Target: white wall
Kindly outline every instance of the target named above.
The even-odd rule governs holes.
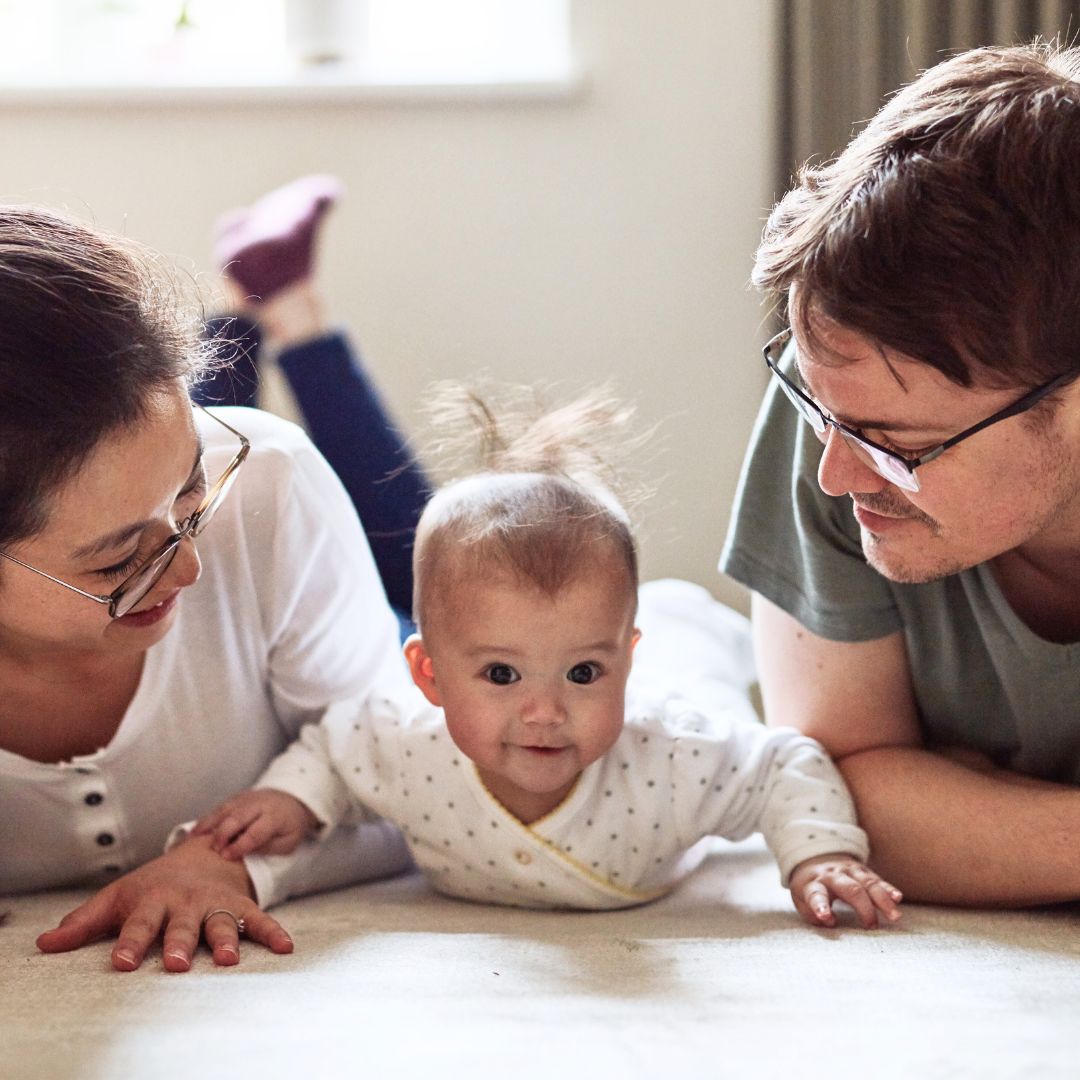
[[[571,388],[613,377],[622,393],[637,399],[644,424],[662,422],[651,472],[659,490],[645,511],[645,573],[697,579],[728,601],[742,599],[714,570],[741,457],[764,379],[758,355],[761,309],[747,286],[751,257],[770,196],[772,3],[763,0],[577,0],[574,23],[588,85],[572,102],[540,104],[363,103],[325,106],[0,106],[0,197],[68,206],[209,271],[209,224],[220,210],[249,201],[270,186],[311,170],[335,172],[349,188],[327,234],[321,266],[334,311],[353,328],[392,405],[410,427],[425,386],[432,378],[463,377],[475,370],[520,381],[556,380]]]

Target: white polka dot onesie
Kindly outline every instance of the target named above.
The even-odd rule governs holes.
[[[798,862],[821,854],[845,852],[865,861],[868,854],[867,836],[855,823],[854,806],[837,770],[817,743],[789,729],[768,729],[756,721],[748,702],[704,710],[679,696],[636,692],[629,696],[625,728],[612,750],[584,770],[563,803],[529,826],[515,818],[487,791],[472,762],[460,753],[449,736],[440,710],[416,696],[376,697],[333,705],[319,724],[304,728],[300,739],[273,762],[256,786],[284,790],[304,802],[324,824],[324,835],[340,822],[384,817],[399,825],[418,865],[438,890],[458,897],[519,906],[612,909],[646,902],[665,894],[700,862],[708,848],[699,842],[714,835],[736,841],[760,830],[777,859],[784,883]]]

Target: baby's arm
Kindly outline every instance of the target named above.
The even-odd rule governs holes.
[[[831,927],[838,923],[831,907],[835,899],[851,905],[863,927],[869,930],[879,925],[879,915],[887,924],[898,920],[901,893],[864,864],[869,852],[865,834],[857,826],[853,804],[842,778],[822,746],[789,729],[755,729],[760,741],[760,787],[759,825],[780,864],[797,910],[809,923]]]
[[[807,922],[835,928],[837,920],[831,906],[834,899],[842,900],[854,909],[864,928],[872,929],[879,924],[879,915],[890,923],[900,919],[899,903],[902,899],[901,892],[851,855],[840,853],[810,858],[799,864],[791,874],[788,884],[796,909]]]
[[[705,718],[692,708],[685,714],[692,724],[679,740],[676,762],[691,782],[679,786],[686,793],[694,791],[695,768],[699,778],[697,799],[687,799],[682,812],[692,815],[684,821],[683,835],[716,834],[735,841],[760,830],[779,864],[782,883],[791,890],[797,911],[812,924],[836,926],[831,903],[838,899],[853,906],[864,928],[896,921],[901,894],[864,865],[869,853],[866,835],[857,825],[854,805],[839,773],[820,744],[790,729],[766,728],[755,720],[738,714]]]
[[[285,792],[266,788],[246,791],[231,798],[196,823],[192,835],[212,834],[211,848],[227,859],[236,861],[249,854],[283,855],[292,853],[304,839],[315,832],[319,825],[319,819],[302,801]]]

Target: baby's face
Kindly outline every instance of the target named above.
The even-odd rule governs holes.
[[[627,587],[624,573],[600,567],[552,595],[502,579],[457,583],[453,604],[439,604],[426,629],[423,645],[430,682],[417,678],[428,697],[444,708],[448,729],[458,748],[476,763],[478,772],[491,793],[522,821],[531,822],[554,809],[572,788],[580,772],[610,749],[623,728],[626,684],[637,634],[633,624],[636,597]]]

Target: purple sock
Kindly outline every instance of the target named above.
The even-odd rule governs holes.
[[[247,208],[223,215],[217,222],[214,255],[218,264],[240,287],[251,300],[266,301],[282,289],[305,279],[311,275],[315,235],[322,217],[343,193],[343,185],[333,176],[315,175],[301,178],[272,191]]]

